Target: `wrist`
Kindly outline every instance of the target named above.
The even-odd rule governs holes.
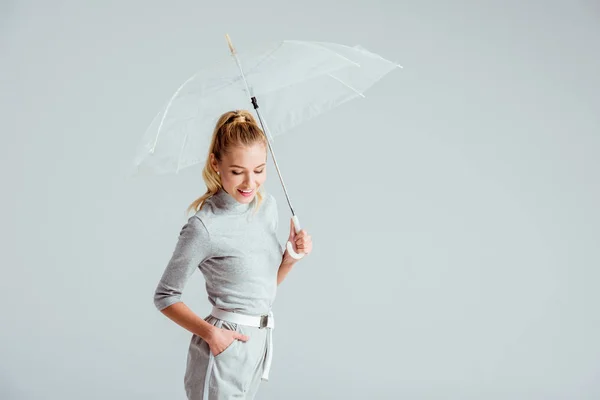
[[[218,328],[215,326],[211,325],[207,330],[203,339],[208,343],[210,343],[213,339]]]
[[[282,262],[281,267],[286,268],[292,268],[298,260],[295,259],[288,255],[288,256],[283,258]]]

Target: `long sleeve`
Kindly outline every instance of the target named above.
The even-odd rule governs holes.
[[[192,216],[180,231],[179,238],[172,256],[166,267],[154,293],[154,303],[157,309],[161,310],[171,305],[181,301],[182,292],[190,278],[202,262],[211,256],[211,246],[210,235],[203,222],[196,216]]]

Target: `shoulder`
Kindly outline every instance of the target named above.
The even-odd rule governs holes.
[[[209,232],[207,227],[201,215],[197,215],[200,213],[196,213],[196,214],[188,218],[187,222],[183,226],[181,229],[180,235],[203,238],[209,238]]]
[[[273,195],[269,193],[265,193],[263,200],[263,206],[264,208],[263,213],[264,217],[269,223],[272,229],[276,231],[278,226],[278,221],[279,217],[278,212],[278,207],[276,199]]]
[[[205,200],[201,209],[195,212],[195,214],[187,221],[192,223],[197,226],[203,226],[205,230],[209,230],[213,220],[216,216],[215,211],[215,206],[210,197]]]
[[[265,209],[265,211],[269,214],[276,213],[277,211],[277,203],[276,199],[271,193],[267,192],[265,192],[263,198],[263,205]]]

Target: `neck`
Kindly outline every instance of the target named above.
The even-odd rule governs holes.
[[[243,203],[239,202],[236,198],[221,187],[211,198],[216,206],[225,211],[229,213],[244,213],[249,210],[254,203],[256,199],[256,194],[250,203]]]

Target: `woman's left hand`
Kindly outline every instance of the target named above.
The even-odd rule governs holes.
[[[293,244],[294,250],[298,253],[306,253],[307,256],[312,250],[312,239],[310,235],[303,229],[298,233],[295,232],[295,229],[292,217],[290,220],[290,234],[288,240]],[[287,261],[294,262],[299,261],[290,256],[287,250],[285,251],[284,260]]]

